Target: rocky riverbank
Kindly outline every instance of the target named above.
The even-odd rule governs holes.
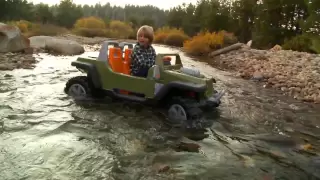
[[[283,50],[278,46],[269,50],[260,50],[252,49],[244,45],[241,49],[217,56],[210,60],[212,65],[221,69],[234,71],[237,76],[247,79],[250,79],[263,82],[264,87],[277,89],[281,91],[285,94],[295,98],[296,99],[311,102],[320,103],[320,55],[306,53],[293,51]]]
[[[32,69],[35,67],[35,63],[37,62],[35,58],[32,54],[20,53],[14,53],[8,52],[10,53],[0,53],[0,70],[12,70],[21,68],[24,69]]]
[[[25,69],[30,69],[34,68],[36,61],[32,55],[41,52],[49,52],[60,55],[64,55],[81,54],[83,51],[83,45],[96,45],[100,44],[104,41],[111,39],[100,37],[90,38],[78,36],[70,34],[63,34],[58,36],[52,37],[42,36],[38,36],[29,38],[28,46],[32,46],[24,49],[26,47],[21,47],[21,52],[4,52],[0,53],[0,70],[10,70],[22,68]],[[118,41],[135,42],[135,40],[124,40],[112,39],[113,40]],[[94,48],[97,52],[100,48],[100,46],[95,46]]]

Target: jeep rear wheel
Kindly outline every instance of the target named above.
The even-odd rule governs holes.
[[[87,77],[85,76],[77,76],[72,78],[68,81],[64,90],[66,94],[67,94],[74,97],[83,97],[90,96],[91,94],[91,90],[89,86],[89,82]]]

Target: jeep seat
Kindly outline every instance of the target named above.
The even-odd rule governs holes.
[[[130,67],[131,61],[131,57],[132,49],[125,49],[124,53],[123,66],[123,73],[129,75],[130,75],[131,71]]]
[[[109,49],[109,57],[108,57],[111,68],[114,72],[123,73],[123,67],[122,52],[121,48],[115,47]]]

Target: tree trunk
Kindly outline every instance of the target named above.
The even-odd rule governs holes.
[[[209,57],[213,57],[221,54],[227,53],[234,50],[240,49],[244,44],[242,43],[237,43],[232,45],[231,45],[221,49],[214,51],[209,54]]]

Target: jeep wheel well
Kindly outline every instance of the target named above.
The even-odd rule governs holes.
[[[191,90],[187,90],[175,87],[171,87],[173,88],[170,88],[169,92],[161,99],[161,103],[166,103],[172,99],[174,97],[180,97],[194,99],[197,101],[198,101],[200,97],[200,93],[199,92],[195,92]]]
[[[93,64],[88,63],[84,62],[77,61],[73,61],[71,64],[71,65],[76,67],[77,69],[81,69],[86,72],[88,77],[92,82],[95,88],[101,88],[101,84],[100,77],[99,73],[95,65]]]

